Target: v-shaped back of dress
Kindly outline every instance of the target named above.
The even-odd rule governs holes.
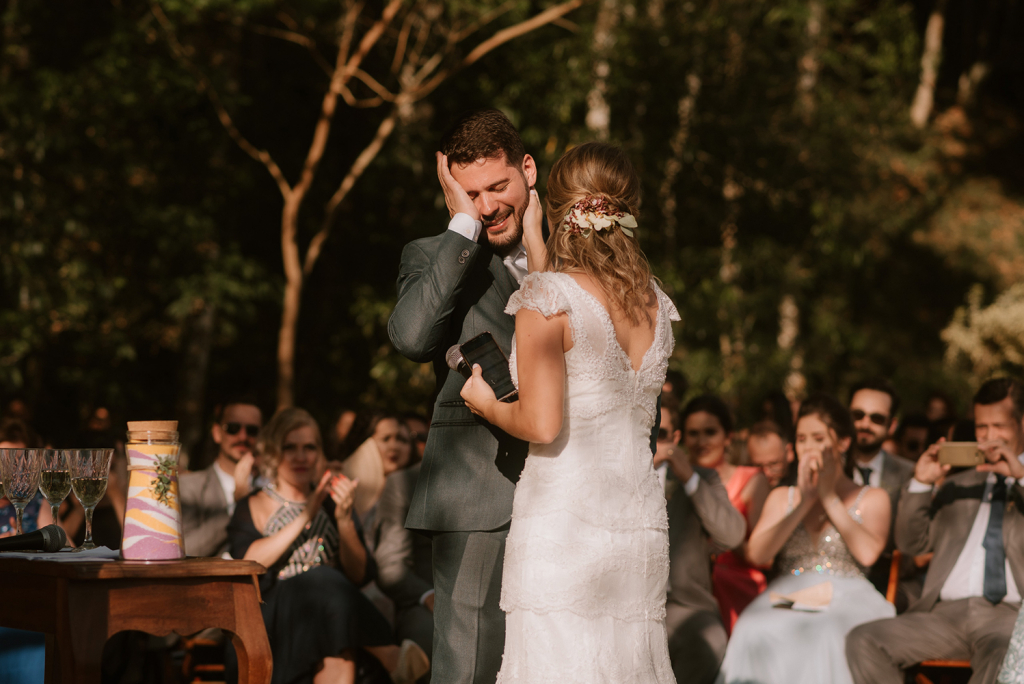
[[[574,347],[564,354],[566,371],[562,430],[551,444],[533,444],[516,488],[502,580],[501,607],[507,612],[505,654],[497,683],[555,681],[570,684],[669,684],[673,681],[664,626],[668,557],[666,500],[652,465],[650,434],[673,343],[670,321],[679,319],[672,303],[653,282],[659,305],[654,339],[637,372],[618,342],[610,316],[602,304],[566,273],[531,273],[508,302],[507,314],[526,307],[547,317],[567,314]],[[517,347],[514,338],[510,363],[513,379],[518,383]]]

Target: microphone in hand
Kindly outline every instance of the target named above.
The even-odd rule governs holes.
[[[0,539],[0,552],[11,551],[39,551],[51,553],[61,550],[67,544],[67,537],[65,531],[56,524],[51,524],[32,532]]]
[[[460,373],[464,377],[468,379],[472,377],[472,369],[465,360],[459,344],[455,344],[447,351],[445,356],[446,362],[450,369]]]

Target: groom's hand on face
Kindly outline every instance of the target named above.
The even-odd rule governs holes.
[[[444,193],[445,201],[451,217],[458,213],[465,213],[475,220],[481,220],[481,214],[468,194],[459,183],[455,180],[450,171],[447,156],[437,151],[436,156],[438,177]]]

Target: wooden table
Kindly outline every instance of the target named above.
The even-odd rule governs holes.
[[[103,646],[110,636],[122,630],[138,630],[161,637],[174,632],[185,636],[209,628],[219,628],[230,633],[238,656],[239,683],[268,684],[271,678],[272,658],[259,605],[258,575],[266,572],[262,565],[251,561],[231,561],[208,558],[191,558],[181,561],[157,561],[59,562],[0,557],[0,626],[46,633],[46,684],[79,682],[99,684]]]

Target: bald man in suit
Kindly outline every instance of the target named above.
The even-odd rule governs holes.
[[[976,436],[987,463],[949,476],[950,466],[940,464],[938,456],[942,441],[928,449],[917,463],[914,477],[903,490],[897,516],[896,543],[903,553],[911,555],[934,552],[921,597],[903,615],[858,626],[847,637],[847,658],[856,684],[900,684],[904,678],[900,670],[927,659],[970,660],[973,672],[970,684],[995,683],[1020,605],[1024,579],[1024,388],[1019,381],[1003,378],[988,381],[980,388],[974,400]]]

